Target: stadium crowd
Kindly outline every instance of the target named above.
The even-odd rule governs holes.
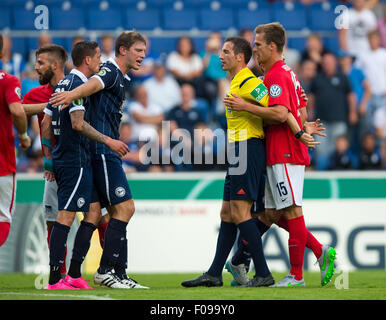
[[[225,108],[222,100],[229,88],[230,81],[223,70],[219,59],[223,38],[221,32],[211,32],[206,41],[204,50],[197,52],[190,36],[180,37],[173,52],[154,52],[149,39],[147,56],[143,62],[140,71],[128,74],[132,80],[123,109],[121,129],[121,140],[127,143],[132,151],[123,159],[125,172],[148,171],[186,171],[223,169],[223,163],[216,163],[216,155],[224,151],[225,145],[216,133],[226,129]],[[348,29],[338,30],[339,49],[332,51],[324,47],[322,37],[316,32],[307,37],[305,50],[302,52],[290,47],[285,48],[284,58],[287,64],[295,70],[308,97],[308,116],[310,121],[320,118],[326,128],[327,138],[321,138],[322,144],[310,152],[312,161],[311,170],[343,170],[347,169],[378,170],[386,169],[386,4],[376,1],[354,0],[353,5],[348,12],[350,24]],[[32,88],[39,85],[38,76],[34,70],[35,56],[32,50],[27,57],[13,50],[11,38],[4,36],[3,60],[0,64],[0,69],[20,78],[22,85],[22,96]],[[29,134],[33,140],[32,148],[26,151],[17,150],[17,172],[33,173],[42,171],[43,160],[37,119],[33,116],[29,121]],[[207,159],[214,157],[213,164],[198,164],[194,161],[176,164],[172,150],[179,141],[166,142],[171,136],[178,136],[191,151],[192,159],[198,147]],[[159,148],[161,161],[166,156],[173,161],[162,161],[158,164],[144,164],[142,160],[145,155],[142,146],[147,143],[153,143]],[[99,39],[103,62],[114,56],[114,35],[106,34]],[[40,34],[38,47],[52,43],[50,32]],[[253,45],[253,30],[243,29],[239,33]],[[194,138],[194,129],[201,129],[205,136]],[[66,66],[67,74],[74,67],[70,59]],[[78,36],[73,39],[72,45],[84,38]],[[252,58],[249,67],[257,72]],[[168,128],[163,125],[163,121],[170,121]],[[301,1],[309,4],[309,0]]]

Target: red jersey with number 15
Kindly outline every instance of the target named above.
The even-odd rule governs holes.
[[[8,74],[0,70],[0,119],[1,123],[0,128],[0,176],[5,176],[16,172],[16,164],[15,151],[13,127],[13,122],[11,113],[9,109],[9,105],[16,102],[21,102],[20,93],[20,81],[14,76]]]
[[[283,105],[292,113],[301,128],[302,126],[299,109],[305,106],[304,100],[300,98],[300,84],[297,77],[290,67],[285,64],[281,59],[275,63],[267,73],[265,77],[264,82],[269,92],[269,107],[276,105]],[[270,125],[266,128],[266,141],[267,165],[272,165],[278,163],[290,163],[298,165],[309,165],[310,163],[307,147],[296,138],[290,128],[285,122],[280,124]]]

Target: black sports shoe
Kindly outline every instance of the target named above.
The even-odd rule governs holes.
[[[243,287],[257,287],[270,286],[274,284],[275,282],[273,277],[272,274],[269,274],[269,275],[265,277],[261,277],[255,276],[251,279],[250,280],[247,284],[242,286]]]
[[[204,274],[194,279],[185,281],[184,281],[180,284],[185,287],[196,287],[200,286],[213,287],[218,287],[223,286],[222,277],[215,277],[210,275],[206,273],[204,273]]]

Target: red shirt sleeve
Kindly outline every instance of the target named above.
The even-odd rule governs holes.
[[[21,104],[21,87],[20,82],[17,78],[13,76],[9,76],[6,83],[5,94],[5,98],[7,105],[9,105],[16,102],[20,102]]]

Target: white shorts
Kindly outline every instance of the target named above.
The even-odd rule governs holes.
[[[43,203],[45,219],[46,221],[55,222],[57,218],[58,214],[58,200],[57,191],[58,187],[56,181],[52,181],[52,182],[45,180],[44,194],[43,199]]]
[[[6,222],[11,223],[12,217],[15,207],[16,185],[15,173],[9,175],[0,177],[0,222]]]
[[[303,187],[304,183],[305,165],[297,165],[286,163],[280,163],[268,166],[267,167],[267,180],[265,186],[265,208],[280,210],[291,206],[294,204],[297,206],[302,206]]]

